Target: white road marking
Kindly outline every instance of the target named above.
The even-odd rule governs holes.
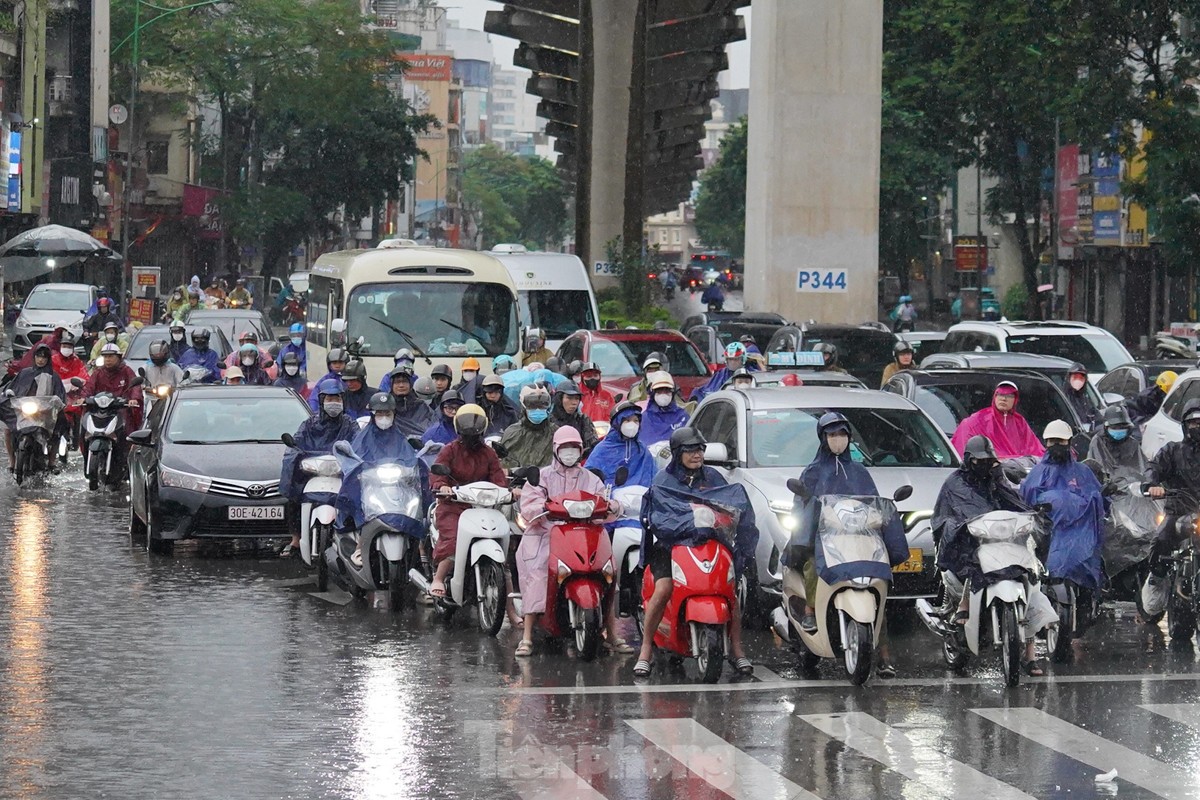
[[[819,796],[788,780],[752,756],[742,751],[690,718],[625,720],[627,724],[656,746],[668,753],[705,781],[735,800],[821,800]]]
[[[1169,764],[1157,760],[1120,745],[1038,709],[1030,708],[975,708],[972,712],[1035,742],[1094,768],[1099,772],[1106,772],[1115,767],[1119,770],[1119,778],[1166,798],[1190,799],[1197,797],[1197,781],[1195,777]]]
[[[465,723],[465,731],[468,738],[475,737],[480,747],[478,768],[482,777],[494,775],[510,785],[522,800],[608,800],[554,753],[559,752],[558,747],[544,747],[538,742],[522,741],[517,747],[512,738],[517,730],[515,720],[470,720]]]
[[[347,593],[334,590],[325,592],[313,592],[309,593],[312,597],[317,598],[336,605],[344,606],[350,603],[353,598]]]
[[[801,715],[801,719],[825,733],[909,779],[919,782],[925,791],[939,792],[939,787],[947,787],[939,793],[946,798],[967,797],[985,797],[991,800],[1035,800],[1032,796],[950,757],[933,747],[912,740],[917,730],[901,730],[888,725],[862,711],[839,714]]]
[[[1153,713],[1167,718],[1195,729],[1200,729],[1200,704],[1186,703],[1178,704],[1142,704],[1140,707]]]
[[[778,674],[767,668],[755,663],[753,676],[761,683],[779,683],[784,681]]]

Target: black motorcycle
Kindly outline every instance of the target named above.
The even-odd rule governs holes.
[[[16,452],[13,475],[19,485],[30,475],[53,470],[58,452],[58,437],[56,433],[60,416],[64,406],[63,401],[54,396],[36,396],[14,397],[8,395],[15,420],[15,425],[13,433]]]
[[[87,477],[89,490],[96,490],[101,482],[111,487],[118,485],[126,476],[127,464],[125,456],[126,436],[124,410],[129,407],[129,402],[109,392],[103,392],[85,399],[84,404],[85,411],[81,424],[83,436],[85,473]],[[140,386],[144,381],[139,377],[130,382],[132,386]]]

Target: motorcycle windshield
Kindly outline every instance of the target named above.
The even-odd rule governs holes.
[[[1111,516],[1107,522],[1103,548],[1103,557],[1106,570],[1111,577],[1148,556],[1158,528],[1160,515],[1164,514],[1165,504],[1162,500],[1155,500],[1141,495],[1137,488],[1133,487],[1131,491],[1117,493],[1111,499]]]
[[[615,488],[612,493],[612,499],[621,505],[620,523],[638,523],[643,499],[647,491],[647,487],[641,486],[624,486]]]
[[[834,495],[824,495],[819,498],[818,519],[818,537],[826,569],[857,562],[876,562],[891,566],[882,533],[883,529],[898,514],[894,502],[886,498]]]
[[[710,533],[711,537],[718,540],[729,548],[733,547],[741,513],[738,509],[717,504],[701,502],[694,500],[690,502],[693,526],[696,531],[706,531]]]
[[[27,397],[13,398],[12,403],[15,410],[17,431],[32,428],[40,428],[48,432],[53,430],[60,411],[63,407],[63,402],[54,396],[31,396]]]
[[[993,511],[975,518],[967,523],[968,532],[979,542],[977,556],[981,570],[985,573],[995,572],[1015,566],[1036,572],[1040,566],[1034,551],[1035,545],[1034,535],[1040,533],[1040,525],[1035,514],[1024,512]]]
[[[399,515],[416,519],[421,519],[421,495],[417,468],[395,464],[382,464],[363,470],[360,478],[362,507],[366,521],[385,515]]]

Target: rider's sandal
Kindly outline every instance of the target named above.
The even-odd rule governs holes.
[[[876,668],[876,673],[879,678],[892,678],[896,676],[897,672],[895,666],[888,662],[880,662]]]
[[[604,649],[608,652],[613,654],[626,655],[634,653],[638,651],[621,638],[616,638],[610,641],[606,640],[603,644]]]
[[[533,651],[533,642],[529,640],[522,640],[516,649],[515,654],[518,657],[528,657],[532,655]]]
[[[431,595],[436,598],[444,598],[446,594],[445,582],[436,580],[432,584],[430,590]]]
[[[284,559],[293,557],[299,555],[299,547],[289,542],[282,547],[279,552],[279,557]]]
[[[749,659],[745,657],[738,657],[738,658],[730,660],[735,670],[742,676],[749,676],[753,674],[754,668]]]
[[[955,625],[964,626],[971,616],[969,610],[959,610],[954,616],[953,621]]]
[[[651,661],[640,659],[636,663],[633,670],[634,678],[648,678],[651,674],[652,668]]]
[[[1046,674],[1039,663],[1039,659],[1032,659],[1034,660],[1024,661],[1021,663],[1022,669],[1027,676],[1032,677],[1042,677]]]

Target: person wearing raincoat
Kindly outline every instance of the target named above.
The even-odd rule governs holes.
[[[391,390],[392,378],[396,368],[405,367],[409,373],[415,373],[415,359],[411,351],[407,348],[401,348],[394,355],[394,367],[392,371],[384,375],[379,386],[379,391],[388,392]]]
[[[298,467],[305,457],[332,453],[334,443],[338,441],[352,441],[359,431],[356,421],[344,413],[344,396],[347,388],[339,378],[326,378],[317,384],[313,393],[317,399],[319,411],[303,422],[294,435],[296,446],[288,449],[282,460],[279,490],[292,504],[300,504],[306,479]],[[299,554],[300,536],[298,528],[292,535],[291,541],[283,547],[280,554],[283,558]],[[298,521],[298,514],[291,514],[289,518]]]
[[[202,383],[215,383],[220,382],[222,375],[222,369],[217,352],[209,347],[211,332],[206,328],[199,328],[192,332],[192,346],[183,355],[178,364],[185,372],[191,367],[195,366],[202,367],[207,371],[207,375],[203,378]]]
[[[813,602],[818,590],[819,571],[824,568],[824,555],[817,537],[817,513],[819,509],[819,498],[824,495],[843,495],[876,497],[880,494],[867,468],[853,460],[850,446],[852,434],[849,419],[837,412],[828,412],[819,418],[816,428],[819,445],[816,456],[802,472],[798,479],[804,484],[811,499],[807,501],[796,498],[794,514],[801,524],[788,549],[795,547],[804,558],[802,569],[807,605],[800,625],[806,632],[815,633],[818,629]],[[907,560],[909,555],[908,543],[898,515],[882,531],[890,563],[894,566]],[[894,677],[895,669],[891,662],[886,623],[880,633],[878,675],[882,677]]]
[[[437,419],[424,432],[421,437],[424,444],[432,442],[447,445],[459,437],[454,424],[455,415],[464,404],[456,391],[448,390],[443,396],[439,406]]]
[[[665,372],[669,375],[666,368],[668,363],[664,355],[657,352],[650,352],[643,361],[641,377],[630,389],[625,399],[637,403],[647,400],[650,394],[650,376],[659,372]],[[568,368],[568,378],[571,372]]]
[[[293,354],[297,357],[301,372],[307,373],[307,356],[305,327],[303,323],[298,322],[291,325],[289,331],[289,340],[280,348],[278,361],[282,361],[288,354]],[[388,391],[381,387],[380,391]]]
[[[724,350],[725,363],[723,367],[715,372],[707,383],[693,390],[688,402],[698,403],[709,393],[721,390],[731,380],[734,373],[745,366],[747,351],[745,345],[739,342],[731,342]]]
[[[389,386],[388,391],[395,400],[396,406],[396,426],[408,436],[422,436],[433,422],[435,418],[427,403],[413,391],[414,376],[411,367],[400,364],[389,373]]]
[[[1088,459],[1099,463],[1106,475],[1110,477],[1119,472],[1140,477],[1145,471],[1147,463],[1141,448],[1142,440],[1123,405],[1113,405],[1105,408],[1102,413],[1103,429],[1092,438],[1087,455]]]
[[[505,454],[502,461],[506,469],[512,469],[531,466],[542,467],[550,464],[553,454],[553,436],[558,427],[549,417],[551,398],[546,389],[535,385],[527,385],[521,390],[521,402],[524,415],[518,422],[505,429],[500,442]]]
[[[20,371],[7,390],[12,400],[33,396],[44,397],[53,396],[60,401],[59,410],[65,402],[66,392],[62,381],[54,369],[52,361],[53,355],[49,346],[40,342],[30,349],[33,354],[32,365]],[[15,469],[16,451],[14,437],[17,421],[17,414],[10,401],[3,406],[3,419],[7,426],[6,436],[9,455],[10,471]],[[57,427],[62,428],[62,419],[61,414],[58,419]]]
[[[962,456],[967,441],[973,436],[984,435],[991,441],[999,459],[1005,459],[1026,456],[1041,457],[1046,452],[1044,447],[1023,416],[1016,410],[1019,399],[1018,387],[1010,381],[1002,381],[997,386],[990,406],[963,419],[952,436],[952,443],[956,451]]]
[[[550,419],[559,427],[568,426],[578,431],[583,442],[585,455],[591,452],[599,440],[593,420],[581,410],[582,390],[570,380],[562,379],[553,396]]]
[[[693,504],[712,505],[739,511],[731,547],[736,575],[740,577],[753,559],[759,535],[752,507],[744,487],[738,484],[728,484],[717,470],[704,464],[706,440],[695,428],[683,428],[674,432],[670,439],[671,461],[655,477],[642,502],[643,537],[640,552],[640,565],[652,575],[654,590],[645,607],[644,631],[656,631],[674,590],[672,575],[672,549],[676,546],[698,545],[720,536],[714,528],[697,528]],[[753,674],[753,665],[745,655],[741,638],[741,611],[735,600],[729,625],[730,657],[737,672],[743,676]],[[645,635],[634,670],[635,678],[649,677],[653,652],[653,635]]]
[[[517,423],[519,418],[517,408],[505,394],[505,383],[499,375],[489,375],[483,379],[481,391],[477,400],[477,404],[484,409],[489,422],[486,436],[501,435],[510,426]]]
[[[618,470],[622,467],[627,468],[628,474],[623,486],[650,486],[657,472],[655,461],[647,447],[641,443],[639,436],[642,424],[642,411],[634,404],[625,400],[613,410],[610,431],[595,447],[587,459],[586,465],[588,469],[597,469],[602,473],[605,484],[614,485]]]
[[[1088,371],[1081,363],[1076,362],[1071,365],[1068,372],[1067,383],[1062,387],[1067,400],[1086,431],[1090,431],[1098,420],[1098,410],[1087,393],[1088,385]]]
[[[311,391],[301,368],[298,357],[293,351],[282,356],[279,374],[272,385],[291,389],[297,393],[301,398],[307,401]]]
[[[520,505],[521,516],[530,521],[524,531],[516,552],[516,559],[524,616],[524,635],[516,651],[516,656],[525,657],[533,653],[533,632],[538,616],[545,612],[548,600],[549,580],[550,531],[555,524],[544,515],[547,502],[576,491],[602,496],[605,490],[604,482],[582,466],[583,442],[577,430],[570,426],[562,426],[555,431],[553,439],[554,456],[551,465],[541,468],[538,486],[528,485],[522,490]],[[609,603],[606,618],[608,649],[622,653],[632,653],[634,649],[620,638],[616,629],[615,603]]]
[[[679,406],[675,384],[669,373],[662,371],[648,374],[650,396],[644,406],[638,440],[648,447],[669,440],[671,433],[687,425],[689,418],[688,412]]]
[[[187,297],[186,288],[182,286],[177,286],[168,298],[165,305],[165,312],[162,318],[164,320],[179,320],[181,317],[181,311],[187,304]]]

